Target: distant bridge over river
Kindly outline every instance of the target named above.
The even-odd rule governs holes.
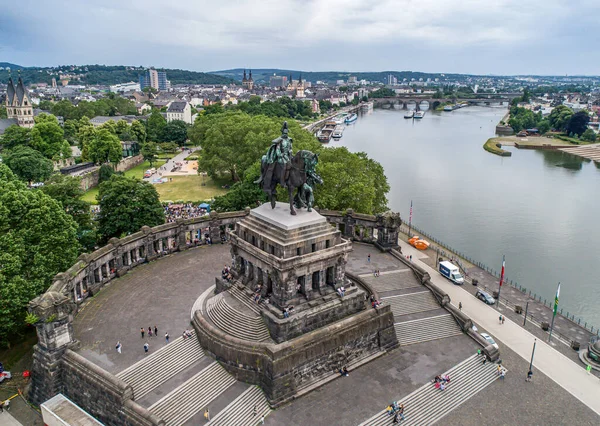
[[[441,104],[466,102],[470,105],[491,106],[508,106],[511,100],[522,95],[519,93],[500,93],[502,94],[487,95],[490,97],[482,97],[466,99],[448,98],[434,98],[429,95],[422,95],[414,94],[401,96],[378,98],[372,99],[374,103],[374,107],[382,108],[405,109],[434,109]]]

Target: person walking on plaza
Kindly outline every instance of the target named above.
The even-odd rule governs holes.
[[[144,338],[145,332],[144,328],[142,327],[140,330],[142,339]]]
[[[150,327],[148,327],[148,336],[151,337],[153,336],[152,332],[152,328]]]
[[[530,369],[527,374],[526,382],[527,380],[527,382],[531,382],[532,381],[532,377],[533,373]]]
[[[154,327],[154,334],[157,338],[158,336],[158,330],[156,324]]]
[[[459,302],[459,310],[462,311],[462,302]]]
[[[208,408],[206,408],[204,414],[204,418],[208,421],[210,421],[210,413]]]
[[[169,336],[168,332],[166,333],[165,334],[166,343],[169,343]]]
[[[119,340],[116,344],[116,350],[120,355],[122,352],[122,346]]]
[[[370,263],[371,259],[371,257],[370,252],[367,257],[368,263]]]
[[[146,342],[144,345],[144,352],[147,354],[149,350],[149,344]]]
[[[502,324],[502,315],[500,315],[499,318],[499,324]]]

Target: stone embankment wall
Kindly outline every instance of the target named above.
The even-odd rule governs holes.
[[[99,166],[86,173],[81,175],[81,179],[80,186],[83,191],[86,191],[97,186],[99,183]],[[116,171],[123,172],[127,171],[136,166],[144,162],[143,156],[140,155],[124,158],[120,161],[116,167]]]
[[[73,336],[72,322],[82,302],[99,291],[114,278],[123,275],[136,266],[174,252],[185,250],[198,244],[201,236],[208,233],[214,242],[219,242],[221,237],[240,220],[249,214],[249,208],[244,211],[225,213],[212,213],[208,216],[164,224],[153,228],[143,227],[141,231],[121,239],[114,238],[105,246],[92,253],[81,255],[76,263],[64,273],[57,274],[50,288],[42,295],[30,302],[28,310],[40,319],[36,326],[39,342],[34,348],[32,378],[28,395],[30,400],[38,405],[60,392],[66,395],[109,425],[158,425],[155,418],[147,418],[145,411],[130,398],[127,389],[122,387],[116,377],[70,351],[78,346]],[[354,240],[373,242],[388,250],[397,246],[393,241],[400,223],[400,216],[392,214],[373,216],[357,214],[349,210],[344,213],[329,211],[319,212],[343,232],[344,237]],[[263,369],[268,351],[260,344],[256,344],[251,348],[246,348],[240,361],[240,365],[256,365],[255,371],[242,368],[236,375],[239,379],[254,383],[261,383],[256,372]],[[393,321],[393,315],[385,310],[378,310],[376,317],[365,319],[362,327],[381,327],[380,322]],[[227,336],[220,344],[224,350],[234,350],[242,341]],[[345,349],[328,346],[323,342],[319,353],[323,356],[330,356]],[[392,325],[389,332],[380,334],[380,347],[389,346],[390,336],[395,336]],[[356,342],[355,354],[365,350],[362,342]],[[106,404],[118,402],[119,410],[107,409]],[[280,366],[285,356],[277,358]],[[270,359],[276,359],[270,354]]]

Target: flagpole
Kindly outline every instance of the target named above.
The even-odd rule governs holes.
[[[499,307],[500,296],[501,288],[503,283],[505,268],[505,257],[503,254],[503,257],[501,273],[499,284],[498,296],[496,301],[496,305],[498,309]]]
[[[557,311],[559,300],[560,287],[560,283],[559,281],[555,299],[553,312],[553,316],[551,322],[549,335],[548,342],[552,341],[551,340],[553,328],[554,321]]]
[[[411,199],[410,211],[409,218],[409,222],[408,237],[411,238],[411,229],[412,215],[412,211],[413,203]]]

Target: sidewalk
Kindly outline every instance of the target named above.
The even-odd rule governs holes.
[[[547,341],[549,333],[541,328],[541,322],[551,323],[552,317],[552,311],[551,304],[554,300],[540,300],[532,295],[513,287],[507,279],[502,287],[499,308],[494,308],[508,318],[522,326],[527,302],[529,303],[525,328],[541,340]],[[579,363],[579,353],[571,348],[571,341],[579,342],[581,350],[585,350],[592,337],[597,335],[597,329],[593,333],[585,327],[583,322],[580,326],[574,321],[561,314],[564,310],[560,309],[555,319],[551,345],[572,360],[585,369],[585,365]],[[479,267],[459,258],[466,271],[466,282],[463,288],[474,296],[479,288],[491,294],[498,290],[499,278]],[[432,268],[437,270],[436,259],[436,244],[432,242],[432,247],[424,252],[420,252],[420,256],[425,254],[430,257],[421,257],[421,260]],[[445,259],[458,258],[460,257],[444,247],[439,247],[439,255]],[[523,314],[517,314],[514,309],[515,305],[522,306]],[[479,281],[478,286],[471,285],[472,278]],[[600,371],[593,370],[593,374],[600,377]],[[406,236],[401,234],[400,238],[406,240]]]
[[[5,411],[1,413],[0,414],[0,425],[5,426],[22,426],[22,424],[15,419],[9,412]]]
[[[456,286],[441,276],[438,272],[420,259],[428,256],[400,240],[403,255],[412,255],[414,262],[426,270],[431,275],[431,281],[442,289],[448,294],[455,305],[462,301],[462,310],[475,322],[487,330],[499,341],[505,344],[525,360],[530,361],[535,336],[510,319],[499,325],[497,311],[474,297],[460,286]],[[597,396],[600,389],[600,380],[594,376],[589,374],[580,366],[559,352],[542,340],[538,339],[537,342],[533,367],[534,379],[536,370],[541,371],[595,412],[600,415],[600,400]]]

